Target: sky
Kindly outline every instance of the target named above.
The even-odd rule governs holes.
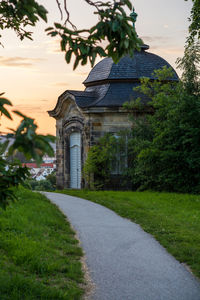
[[[33,33],[33,41],[25,40],[21,42],[11,30],[4,30],[2,33],[1,43],[5,46],[0,48],[0,81],[1,85],[0,92],[5,92],[4,96],[12,102],[13,106],[12,110],[18,110],[30,117],[35,119],[38,126],[38,133],[47,134],[55,134],[55,120],[48,115],[47,111],[53,109],[57,102],[57,98],[67,89],[84,90],[84,86],[82,83],[91,69],[90,65],[80,66],[73,72],[73,63],[68,65],[64,59],[64,52],[60,51],[58,39],[47,36],[44,30],[55,22],[60,22],[60,14],[55,0],[38,0],[38,2],[44,5],[47,9],[49,13],[48,18],[48,24],[42,21],[34,28],[30,28]],[[185,42],[188,32],[188,19],[192,5],[192,1],[176,0],[131,0],[138,15],[136,26],[136,31],[146,44],[150,46],[149,52],[155,53],[168,61],[176,70],[179,75],[181,75],[180,70],[177,70],[175,62],[177,58],[183,56]],[[97,17],[93,13],[93,9],[82,0],[67,0],[72,22],[79,28],[89,28],[97,22]],[[8,132],[10,128],[16,128],[20,121],[20,118],[15,116],[12,122],[5,118],[1,118],[0,132]]]

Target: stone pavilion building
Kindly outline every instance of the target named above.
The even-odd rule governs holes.
[[[67,90],[59,96],[57,103],[54,109],[48,112],[50,116],[56,118],[56,124],[57,146],[56,150],[57,172],[57,184],[58,188],[75,188],[79,189],[84,186],[84,182],[82,174],[83,165],[86,159],[89,148],[102,136],[108,132],[115,134],[123,129],[130,128],[130,122],[128,116],[128,111],[123,110],[123,104],[128,101],[140,97],[145,105],[149,101],[144,96],[133,90],[133,88],[139,86],[141,77],[148,77],[152,80],[155,80],[152,74],[155,69],[159,69],[165,66],[171,67],[167,61],[160,57],[147,51],[150,47],[143,45],[140,52],[135,51],[133,57],[127,56],[123,57],[118,64],[114,64],[111,58],[105,58],[97,64],[91,71],[86,79],[83,83],[85,87],[85,91]],[[174,77],[170,80],[179,80],[174,70]]]

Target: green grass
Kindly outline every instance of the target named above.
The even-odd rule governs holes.
[[[174,256],[181,262],[186,263],[192,270],[194,274],[200,278],[200,195],[195,195],[168,193],[146,192],[95,191],[72,190],[65,191],[56,191],[87,199],[105,206],[116,212],[121,216],[129,219],[141,225],[144,230],[152,235]]]
[[[80,259],[82,255],[82,250],[78,245],[78,241],[74,238],[74,233],[69,224],[62,213],[42,195],[21,188],[16,192],[20,200],[15,203],[10,205],[6,211],[0,210],[0,300],[34,300],[38,299],[53,300],[71,300],[80,299],[83,292],[84,282]]]

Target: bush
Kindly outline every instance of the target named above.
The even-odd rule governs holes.
[[[51,181],[48,179],[43,180],[39,181],[37,181],[33,179],[29,180],[26,180],[25,183],[25,187],[27,187],[32,190],[41,191],[51,191],[55,190],[55,185],[53,185]]]
[[[106,186],[105,185],[109,183],[110,179],[111,167],[111,162],[113,155],[113,150],[115,142],[115,138],[110,134],[107,134],[99,139],[97,144],[91,147],[88,153],[88,156],[84,166],[83,172],[85,181],[87,186],[91,189],[102,189]]]
[[[52,191],[53,189],[51,182],[49,180],[45,179],[45,180],[38,181],[37,183],[39,183],[35,186],[35,190],[40,191]]]
[[[53,189],[56,189],[56,176],[55,172],[53,172],[46,177],[46,178],[49,182],[50,181],[51,184]]]

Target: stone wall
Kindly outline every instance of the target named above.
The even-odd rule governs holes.
[[[130,128],[131,124],[128,117],[128,113],[121,109],[115,109],[103,108],[84,110],[79,109],[73,101],[69,100],[67,106],[65,106],[65,110],[62,114],[60,118],[57,118],[56,123],[57,145],[56,149],[57,153],[57,187],[61,189],[70,187],[70,134],[73,132],[80,132],[82,137],[81,142],[81,152],[82,170],[89,150],[91,146],[95,144],[101,136],[102,137],[105,133],[110,132],[114,134],[125,129]],[[81,186],[84,187],[84,181],[82,177],[82,182]]]
[[[103,111],[102,107],[101,110],[96,112],[90,111],[92,112],[88,111],[84,114],[86,122],[89,126],[90,130],[90,146],[94,145],[100,137],[104,135],[106,133],[116,133],[125,129],[130,128],[131,124],[129,120],[128,113],[123,111],[124,110],[116,109],[106,109]]]

